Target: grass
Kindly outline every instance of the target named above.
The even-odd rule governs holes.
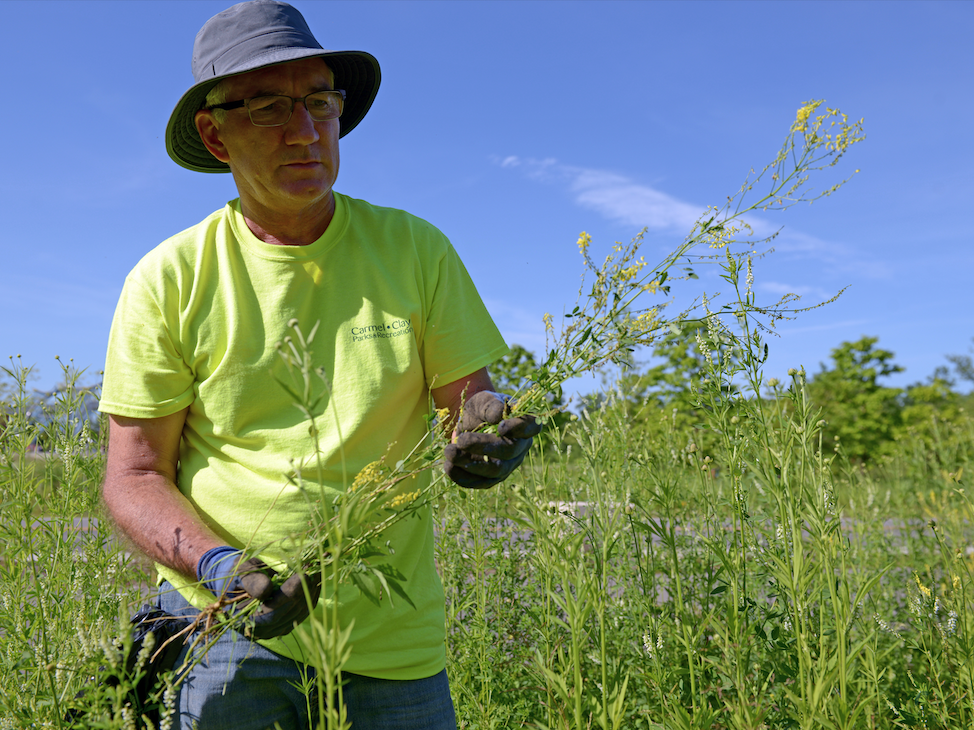
[[[704,454],[693,448],[693,432],[648,435],[628,429],[611,403],[577,423],[566,433],[574,448],[543,454],[516,480],[520,486],[452,502],[444,510],[439,559],[450,601],[450,668],[463,727],[652,728],[969,727],[972,717],[970,504],[960,484],[936,485],[932,502],[925,464],[908,445],[878,473],[863,472],[817,450],[814,410],[795,387],[787,410],[770,403],[764,416],[752,413],[751,426],[731,435],[722,453]],[[974,449],[969,423],[948,436],[955,466],[968,468]],[[586,499],[589,509],[552,512],[553,495]],[[892,466],[901,474],[896,493],[882,489],[874,480]]]
[[[449,667],[461,728],[632,728],[969,727],[974,716],[974,632],[971,503],[963,488],[974,459],[974,422],[942,432],[939,447],[919,452],[911,442],[873,469],[856,468],[819,447],[814,405],[804,401],[800,374],[774,398],[735,403],[711,415],[732,427],[709,454],[696,447],[694,431],[630,429],[616,392],[597,410],[567,424],[552,448],[537,452],[512,482],[485,493],[447,489],[436,511],[439,566],[448,595]],[[67,707],[99,667],[118,662],[123,623],[143,596],[146,573],[115,539],[101,517],[97,494],[103,459],[99,440],[70,424],[82,422],[69,386],[46,427],[26,417],[24,393],[15,396],[2,441],[3,553],[0,565],[0,728],[59,727]],[[92,726],[132,727],[119,690],[95,691]],[[30,445],[47,437],[59,452],[36,455]]]

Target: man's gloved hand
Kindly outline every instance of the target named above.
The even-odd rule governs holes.
[[[542,431],[542,426],[530,415],[503,420],[507,403],[507,396],[488,391],[481,391],[468,398],[463,406],[460,420],[456,427],[454,441],[445,448],[444,471],[449,478],[461,487],[480,489],[488,488],[505,479],[521,464],[533,442],[533,437]],[[483,424],[499,424],[497,435],[473,432]]]
[[[321,590],[320,572],[303,578],[299,575],[291,576],[277,589],[270,580],[274,573],[263,561],[253,558],[241,562],[242,552],[226,545],[206,551],[197,565],[197,576],[204,586],[229,603],[226,612],[234,613],[256,601],[260,602],[260,608],[248,617],[243,633],[252,639],[268,639],[289,633],[297,623],[301,623],[309,614],[309,607],[317,604]]]

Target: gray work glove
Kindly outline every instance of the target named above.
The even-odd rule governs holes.
[[[521,464],[533,442],[533,437],[542,431],[542,426],[531,416],[504,419],[508,397],[489,391],[482,391],[473,395],[464,403],[453,443],[446,446],[444,453],[444,471],[449,478],[461,487],[479,489],[488,488],[504,480]],[[477,433],[473,431],[485,424],[499,424],[498,434]]]
[[[262,605],[248,617],[242,632],[250,639],[268,639],[286,634],[309,616],[309,608],[317,604],[321,591],[321,573],[303,577],[299,575],[291,576],[277,589],[271,581],[274,571],[261,560],[253,558],[237,563],[243,552],[223,547],[206,552],[199,562],[197,573],[203,584],[227,603],[226,612],[235,614],[256,601]]]

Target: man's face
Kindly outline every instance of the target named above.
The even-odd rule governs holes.
[[[197,113],[197,125],[204,141],[215,156],[229,164],[245,210],[250,210],[251,214],[277,216],[331,206],[331,191],[339,169],[338,138],[341,125],[338,119],[318,122],[312,120],[303,104],[295,103],[291,118],[285,125],[274,127],[258,127],[252,124],[245,108],[227,111],[225,121],[217,123],[211,111]],[[227,101],[277,94],[301,98],[312,92],[334,89],[333,73],[321,58],[311,58],[256,70],[227,80]]]

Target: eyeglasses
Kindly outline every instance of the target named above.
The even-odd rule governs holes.
[[[291,118],[295,102],[303,103],[312,119],[316,121],[324,121],[336,119],[341,116],[346,95],[345,90],[326,90],[312,93],[300,98],[295,98],[284,95],[270,95],[213,105],[210,109],[230,110],[246,107],[251,121],[256,127],[271,127],[285,125]]]

